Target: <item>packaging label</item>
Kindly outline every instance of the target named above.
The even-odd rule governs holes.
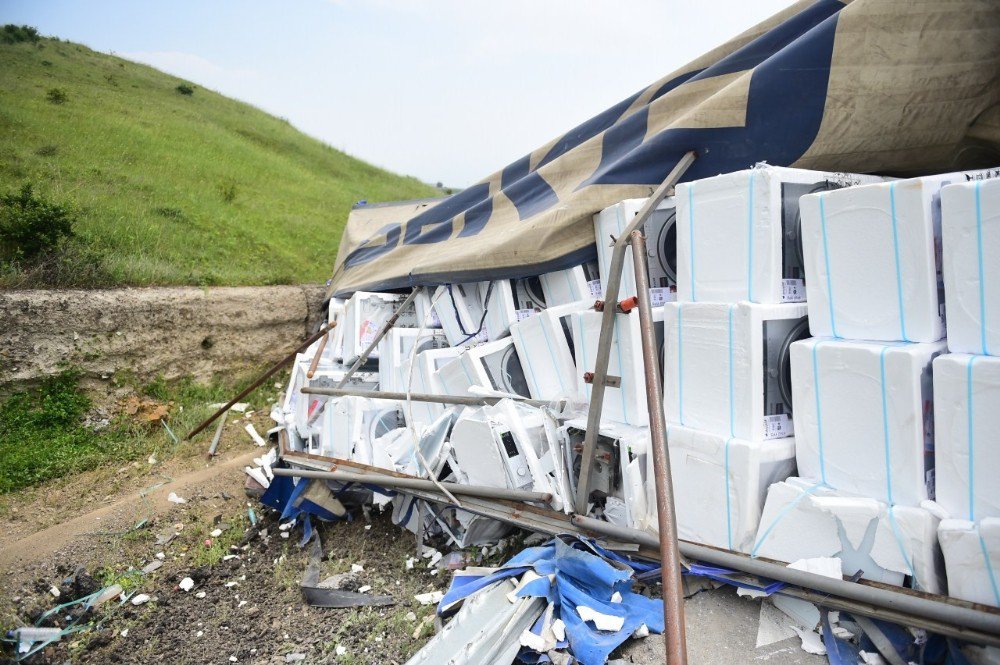
[[[792,419],[786,414],[764,415],[765,432],[763,436],[767,439],[783,438],[792,436],[794,432]]]
[[[537,310],[533,309],[520,309],[515,311],[516,317],[516,321],[520,322],[521,321],[530,317],[537,314]]]
[[[600,279],[595,279],[587,282],[587,286],[591,295],[596,298],[600,298],[602,291],[602,283]]]
[[[676,301],[676,291],[668,287],[656,287],[649,290],[651,305],[655,307],[660,306],[668,302],[672,302]]]
[[[806,300],[806,296],[804,280],[800,279],[782,279],[782,302],[802,302]]]

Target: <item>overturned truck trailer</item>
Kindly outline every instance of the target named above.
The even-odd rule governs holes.
[[[910,661],[916,639],[891,644],[866,616],[994,647],[1000,646],[1000,415],[1000,238],[1000,5],[974,1],[901,3],[802,1],[456,195],[444,199],[355,206],[347,222],[329,292],[328,334],[298,357],[283,403],[273,412],[281,430],[276,479],[334,490],[343,502],[368,502],[390,509],[398,526],[456,549],[492,543],[515,529],[600,536],[606,549],[587,551],[643,575],[661,574],[641,561],[664,562],[665,622],[670,662],[685,662],[680,572],[740,584],[762,579],[754,588],[852,613],[865,639],[890,662]],[[583,663],[607,657],[573,630],[568,641],[551,632],[557,619],[543,602],[509,609],[538,639],[534,651],[559,652],[561,643]],[[860,648],[835,636],[825,615],[821,629],[829,653]],[[488,656],[509,662],[518,652],[496,643]],[[576,619],[600,633],[609,606],[604,613]],[[572,558],[558,542],[541,560]],[[435,659],[449,648],[444,636],[433,645]]]

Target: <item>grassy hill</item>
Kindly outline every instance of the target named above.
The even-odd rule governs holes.
[[[28,183],[46,201],[71,208],[75,234],[59,251],[40,262],[0,261],[0,287],[33,286],[53,283],[70,286],[175,284],[236,285],[318,282],[329,277],[342,230],[351,204],[358,200],[384,201],[441,195],[439,191],[411,177],[398,176],[351,157],[297,131],[284,120],[156,70],[68,42],[45,39],[0,44],[0,195],[12,194]]]

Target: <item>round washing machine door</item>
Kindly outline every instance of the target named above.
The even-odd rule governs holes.
[[[779,387],[782,399],[789,408],[789,415],[791,415],[792,399],[790,348],[791,344],[797,341],[809,338],[810,334],[807,316],[802,316],[788,332],[783,341],[780,349],[778,370],[779,374]]]

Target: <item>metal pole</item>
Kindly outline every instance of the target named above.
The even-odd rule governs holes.
[[[226,418],[219,419],[219,424],[213,436],[208,452],[208,457],[214,457],[216,454],[218,446],[220,442],[222,433],[226,422]]]
[[[649,414],[662,573],[665,625],[664,637],[666,644],[667,662],[673,665],[687,665],[684,596],[677,540],[676,520],[662,391],[662,386],[649,292],[648,270],[645,238],[641,230],[635,229],[630,235],[640,323],[647,405]]]
[[[648,199],[622,235],[615,242],[604,299],[607,304],[604,308],[600,335],[592,382],[592,387],[584,445],[581,458],[581,468],[575,501],[575,512],[586,515],[588,501],[590,479],[596,443],[599,432],[613,333],[614,320],[629,234],[643,224],[678,181],[696,158],[696,153],[692,150],[683,156],[661,184]]]
[[[903,590],[875,586],[863,580],[859,583],[845,582],[790,569],[785,566],[735,553],[680,541],[680,553],[689,558],[772,580],[784,581],[802,588],[787,587],[782,593],[834,608],[923,628],[976,643],[1000,646],[1000,610],[975,609],[970,603]],[[468,497],[463,500],[463,509],[474,514],[499,520],[519,527],[554,536],[565,533],[584,534],[588,532],[604,536],[616,542],[607,543],[613,550],[616,543],[638,543],[641,549],[630,554],[654,561],[658,556],[658,539],[645,532],[616,526],[589,517],[569,515],[528,504]],[[308,468],[329,469],[332,464],[370,472],[375,471],[366,465],[287,450],[284,436],[278,435],[282,459]],[[427,501],[453,505],[440,491],[402,489],[404,493]],[[838,582],[834,593],[826,584]],[[909,602],[917,599],[923,600],[919,605]],[[826,591],[817,590],[821,584]]]
[[[274,365],[250,385],[185,436],[183,440],[189,440],[199,433],[224,413],[228,411],[230,407],[248,395],[296,357],[296,355],[304,351],[313,343],[329,331],[336,323],[329,326],[324,325],[291,353]]]
[[[494,405],[507,397],[479,396],[462,396],[419,393],[412,393],[381,391],[358,389],[310,387],[301,387],[301,393],[331,396],[354,396],[397,401],[404,401],[408,397],[414,401],[467,406],[477,406]],[[542,407],[551,406],[559,400],[553,401],[526,399],[516,399],[518,403],[536,407]]]
[[[691,559],[747,573],[759,577],[787,583],[817,593],[807,593],[813,601],[834,606],[841,599],[868,606],[868,614],[880,617],[872,608],[894,613],[893,620],[909,624],[915,618],[953,626],[960,626],[992,636],[990,643],[1000,644],[1000,612],[973,609],[969,603],[959,604],[948,603],[901,589],[892,590],[863,583],[849,582],[789,568],[785,565],[680,540],[678,549],[685,556]],[[573,524],[588,531],[623,541],[653,546],[651,534],[640,531],[617,526],[593,518],[576,515],[572,517]]]
[[[275,468],[271,471],[277,476],[286,476],[371,484],[392,488],[419,489],[435,491],[440,488],[431,480],[408,477],[398,477],[374,473],[357,473],[346,471],[319,471],[285,468]],[[442,482],[441,484],[454,494],[465,495],[486,498],[549,503],[553,496],[549,493]]]
[[[306,375],[307,379],[311,379],[315,373],[329,338],[329,330],[322,338],[321,338],[309,367]]]
[[[419,287],[413,289],[396,310],[385,323],[372,341],[345,374],[336,387],[341,388],[347,383],[361,365],[365,363],[371,353],[394,325],[405,308],[409,306],[414,300],[421,288]]]

